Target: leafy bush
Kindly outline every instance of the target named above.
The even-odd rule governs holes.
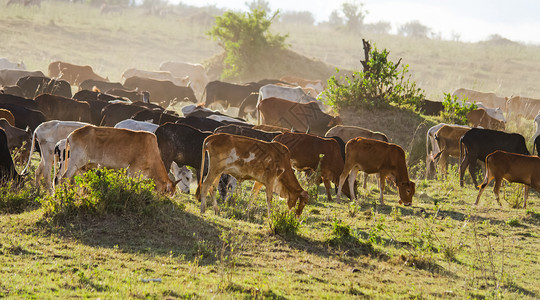
[[[246,13],[227,11],[221,16],[216,17],[215,25],[207,34],[215,40],[219,40],[219,45],[223,47],[226,53],[225,62],[225,67],[222,78],[232,78],[247,79],[249,75],[256,72],[261,66],[261,57],[267,55],[285,47],[285,41],[288,35],[270,34],[269,29],[274,19],[278,18],[279,10],[269,17],[268,11],[260,6],[253,6],[250,11]]]
[[[341,220],[335,219],[334,220],[332,224],[332,232],[336,237],[340,239],[349,237],[351,234],[351,230],[349,225],[345,225]]]
[[[150,179],[139,177],[128,177],[125,170],[96,169],[89,171],[83,175],[75,177],[75,186],[65,183],[57,188],[54,196],[47,197],[42,201],[45,208],[45,217],[57,222],[68,221],[74,218],[81,217],[102,216],[107,214],[122,215],[127,214],[134,217],[152,216],[155,212],[157,204],[171,201],[154,193],[154,182]]]
[[[0,213],[18,213],[22,212],[27,209],[40,206],[38,199],[43,196],[43,191],[36,187],[32,184],[26,184],[21,187],[17,187],[11,183],[6,183],[8,184],[0,186]]]
[[[294,210],[289,211],[287,210],[283,211],[277,210],[273,210],[270,216],[269,223],[271,232],[278,235],[283,236],[291,236],[296,235],[300,227],[301,223],[296,217]]]
[[[444,108],[442,115],[444,122],[452,124],[456,124],[467,125],[467,115],[470,111],[479,108],[475,103],[467,104],[466,102],[467,98],[463,98],[461,101],[456,95],[452,96],[449,92],[444,94],[444,99],[442,103]]]
[[[386,49],[379,51],[374,47],[369,53],[369,60],[365,61],[366,66],[364,71],[355,71],[352,75],[338,78],[334,75],[328,81],[328,87],[324,92],[327,104],[337,108],[347,107],[362,108],[383,107],[393,103],[399,106],[406,105],[411,105],[415,108],[418,108],[424,96],[422,89],[416,87],[416,83],[410,79],[410,75],[408,75],[408,64],[399,68],[400,61],[397,63],[392,62],[388,57],[389,53]]]

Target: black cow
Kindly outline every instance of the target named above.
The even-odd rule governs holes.
[[[29,98],[33,98],[38,95],[46,93],[56,95],[62,96],[68,98],[72,97],[71,87],[68,81],[52,79],[45,76],[26,76],[21,78],[17,81],[16,85],[20,87],[25,97]]]
[[[181,117],[174,123],[178,124],[182,124],[191,126],[202,131],[208,131],[212,132],[218,127],[226,125],[222,122],[217,121],[210,119],[205,118],[189,117]]]
[[[442,102],[438,101],[432,101],[427,99],[423,99],[420,103],[420,110],[424,112],[425,115],[437,116],[441,115],[440,114],[444,109]]]
[[[148,103],[150,98],[150,93],[146,91],[141,92],[138,90],[131,90],[116,88],[105,91],[108,94],[126,98],[131,100],[133,102],[138,102],[136,101],[144,102]]]
[[[24,95],[21,88],[20,87],[15,85],[10,85],[12,86],[4,86],[1,88],[0,89],[0,94],[7,94],[22,97],[24,97]]]
[[[114,127],[117,123],[126,119],[129,119],[138,112],[146,109],[146,108],[123,103],[115,103],[105,106],[102,110],[101,116],[102,114],[101,126],[107,126]]]
[[[77,121],[89,123],[92,122],[91,117],[91,110],[88,102],[84,101],[78,101],[73,99],[55,95],[43,94],[35,98],[36,103],[38,103],[40,111],[45,115],[47,120],[73,121]]]
[[[46,121],[45,115],[41,111],[37,110],[32,110],[19,105],[7,103],[0,103],[0,108],[7,109],[12,113],[15,118],[15,126],[21,129],[26,129],[28,126],[33,132],[38,125]]]
[[[106,102],[118,100],[126,100],[117,96],[99,92],[97,91],[85,90],[81,90],[76,93],[72,98],[81,101],[97,101]]]
[[[19,175],[16,170],[8,147],[8,143],[6,134],[4,130],[0,128],[0,183],[3,184],[8,181],[15,180],[17,184],[22,181],[22,176]]]
[[[515,133],[507,133],[495,130],[476,128],[472,128],[463,135],[460,140],[460,164],[459,168],[460,178],[460,186],[464,185],[463,179],[465,171],[468,167],[474,183],[475,187],[479,186],[476,180],[476,161],[480,160],[484,162],[487,155],[497,150],[526,155],[530,155],[525,143],[525,139],[522,135]]]
[[[243,118],[244,118],[249,114],[252,118],[256,118],[257,108],[257,106],[259,94],[258,92],[253,92],[255,93],[252,93],[244,99],[241,103],[239,107],[238,117]]]
[[[95,86],[99,91],[107,91],[114,88],[125,89],[125,88],[121,83],[117,82],[112,82],[96,80],[88,79],[82,82],[79,86],[79,91],[84,90],[93,90]]]
[[[180,119],[180,117],[167,113],[163,111],[155,110],[150,110],[146,109],[138,112],[132,116],[132,119],[139,121],[150,121],[155,124],[160,125],[164,124],[168,122],[174,123]]]
[[[540,155],[540,135],[536,137],[533,144],[533,149],[532,153],[534,156],[535,148],[539,157]]]
[[[158,103],[161,107],[167,107],[171,104],[173,100],[180,101],[190,101],[196,103],[197,100],[191,87],[178,86],[170,81],[162,80],[158,80],[134,76],[126,79],[124,85],[126,88],[131,89],[139,88],[139,90],[144,90],[149,92],[152,97],[152,102]]]
[[[281,132],[270,132],[249,128],[232,124],[230,125],[222,126],[215,129],[213,133],[226,133],[243,136],[254,138],[263,141],[269,142],[273,140],[277,135],[281,134]]]
[[[211,81],[206,85],[205,90],[206,97],[205,100],[205,106],[209,107],[212,103],[219,103],[223,106],[228,108],[229,106],[239,107],[244,99],[252,93],[254,92],[258,92],[263,85],[258,83],[250,83],[243,85],[235,84],[219,81]]]
[[[39,106],[38,105],[33,99],[29,99],[13,95],[7,94],[0,94],[0,103],[4,103],[17,105],[22,106],[26,108],[35,110],[39,110]]]

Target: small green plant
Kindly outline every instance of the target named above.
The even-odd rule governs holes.
[[[160,196],[154,192],[154,184],[152,180],[140,177],[128,177],[125,170],[95,169],[89,171],[81,176],[75,176],[75,186],[65,183],[57,188],[54,195],[46,197],[42,200],[42,204],[45,208],[45,217],[50,218],[55,222],[67,221],[73,218],[80,217],[102,216],[108,214],[120,215],[127,214],[136,217],[153,216],[156,212],[157,205],[167,203],[173,205],[170,199]]]
[[[338,219],[334,219],[333,223],[332,224],[332,233],[336,238],[341,239],[346,238],[351,236],[351,230],[349,225],[343,224],[343,222],[342,221]]]
[[[271,232],[277,235],[284,236],[292,236],[296,235],[300,227],[301,223],[296,216],[293,210],[290,211],[286,210],[280,210],[274,209],[271,214],[269,220],[269,224]]]
[[[355,203],[357,202],[353,201],[350,201],[348,207],[348,211],[347,211],[349,216],[351,217],[355,217],[358,212],[360,212],[361,208],[361,206]]]
[[[337,108],[350,107],[358,109],[362,108],[385,107],[392,103],[399,105],[411,105],[415,108],[419,107],[421,101],[424,97],[424,91],[416,87],[416,83],[410,79],[410,75],[408,75],[408,64],[399,68],[401,60],[396,63],[389,59],[389,51],[385,49],[379,51],[375,46],[372,50],[370,43],[364,40],[364,50],[366,54],[366,61],[362,61],[364,67],[364,71],[356,71],[350,76],[342,77],[338,79],[335,74],[328,81],[328,87],[324,92],[327,104]]]
[[[39,206],[39,201],[35,199],[38,199],[44,196],[44,192],[37,187],[30,183],[26,183],[21,187],[16,186],[11,182],[7,183],[7,184],[0,186],[0,213],[19,213],[25,211],[23,210],[34,208]]]
[[[523,207],[524,202],[523,185],[515,183],[512,183],[504,189],[504,200],[505,200],[509,203],[511,207],[515,209]]]
[[[466,104],[467,98],[459,99],[458,95],[452,95],[448,93],[444,93],[444,98],[442,102],[444,109],[442,113],[443,121],[452,124],[456,124],[467,125],[467,113],[479,107],[474,103]]]
[[[512,217],[506,221],[506,225],[507,224],[512,227],[516,227],[521,225],[518,218],[514,216],[515,217]]]

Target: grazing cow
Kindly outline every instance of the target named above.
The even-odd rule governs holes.
[[[260,130],[268,132],[278,132],[278,131],[282,133],[289,132],[291,132],[291,129],[286,128],[278,126],[268,125],[263,124],[261,125],[256,125],[251,128],[253,129]]]
[[[9,86],[16,85],[17,81],[21,78],[27,76],[44,76],[44,74],[40,71],[32,71],[18,70],[4,69],[0,69],[0,85],[5,86]]]
[[[28,156],[29,150],[29,144],[31,140],[31,133],[29,129],[24,130],[13,126],[9,123],[6,119],[0,118],[0,126],[5,132],[7,136],[8,146],[11,152],[15,150],[15,149],[19,149],[19,161],[22,163],[24,159]],[[24,149],[21,148],[25,145]]]
[[[26,67],[23,61],[19,62],[20,63],[10,61],[6,58],[0,58],[0,69],[22,70],[26,70]]]
[[[147,71],[134,68],[130,68],[125,71],[122,75],[122,79],[126,80],[131,77],[137,77],[153,79],[158,80],[167,80],[172,82],[178,86],[188,86],[190,80],[189,76],[178,77],[174,77],[169,71]]]
[[[0,118],[2,118],[6,120],[11,126],[15,126],[15,120],[13,115],[9,110],[5,109],[0,109]]]
[[[118,100],[122,100],[122,98],[117,96],[99,92],[100,91],[83,90],[81,90],[74,94],[72,98],[79,101],[97,101],[106,102]]]
[[[355,126],[337,125],[328,130],[325,135],[327,137],[335,136],[339,136],[342,140],[346,142],[354,138],[359,137],[368,138],[388,142],[389,140],[387,136],[384,133],[372,131],[371,130]]]
[[[89,79],[93,80],[108,81],[108,79],[102,77],[96,74],[90,66],[86,65],[85,66],[77,65],[59,61],[55,61],[50,63],[48,67],[48,76],[52,78],[65,80],[75,87],[84,81]]]
[[[190,185],[193,180],[193,175],[191,170],[190,170],[185,166],[180,167],[175,163],[177,162],[173,162],[171,166],[171,172],[173,175],[178,187],[180,188],[181,192],[188,194],[190,193]]]
[[[245,119],[249,113],[252,118],[256,118],[257,107],[258,97],[258,92],[253,92],[255,93],[252,93],[244,99],[241,103],[239,107],[238,117],[241,118]]]
[[[469,126],[474,128],[479,127],[495,130],[499,130],[503,131],[505,128],[505,122],[492,117],[487,112],[483,107],[478,109],[474,109],[467,113],[467,118]]]
[[[462,99],[467,98],[469,103],[480,102],[487,107],[492,108],[496,108],[498,107],[504,110],[506,109],[506,103],[508,99],[507,97],[501,97],[492,92],[481,92],[463,88],[455,90],[452,94],[452,96],[456,96]]]
[[[174,196],[175,190],[175,183],[169,179],[166,169],[161,159],[156,137],[153,133],[106,127],[98,127],[91,125],[87,125],[74,131],[68,135],[66,143],[66,167],[61,177],[71,179],[79,169],[88,164],[97,164],[103,167],[117,169],[125,168],[129,176],[140,174],[146,177],[153,179],[157,190],[162,193],[168,193]]]
[[[112,95],[114,96],[126,98],[132,101],[133,102],[142,102],[149,103],[150,95],[151,94],[146,91],[141,92],[136,89],[134,90],[121,89],[115,88],[106,91],[106,94]]]
[[[513,153],[528,155],[530,154],[526,146],[524,137],[522,135],[515,133],[507,133],[488,129],[472,128],[463,135],[460,141],[460,165],[459,169],[460,177],[460,186],[464,185],[463,177],[466,169],[468,168],[475,186],[478,186],[476,179],[476,161],[478,160],[485,161],[487,155],[497,150],[507,151]]]
[[[12,104],[25,107],[25,108],[35,110],[39,110],[39,106],[34,100],[12,95],[6,94],[0,94],[0,103],[8,104]]]
[[[90,124],[87,123],[71,121],[62,121],[55,120],[42,123],[33,132],[29,157],[28,161],[22,173],[25,174],[30,166],[31,157],[34,151],[36,143],[38,143],[41,155],[41,159],[35,173],[35,180],[37,184],[40,179],[44,177],[48,189],[52,191],[53,185],[51,177],[51,170],[53,166],[55,145],[62,139],[66,139],[69,134],[76,129],[77,129]]]
[[[530,120],[534,119],[537,114],[540,110],[540,99],[528,98],[526,97],[516,96],[509,99],[506,106],[508,118],[517,118],[521,116],[525,118]]]
[[[112,127],[119,122],[124,120],[129,119],[134,115],[140,111],[146,110],[146,108],[129,104],[121,103],[114,103],[108,105],[103,108],[101,113],[102,117],[100,125],[103,126],[107,126]]]
[[[356,199],[353,188],[353,182],[355,179],[358,171],[363,171],[369,174],[375,173],[379,173],[380,197],[380,204],[383,205],[383,195],[386,178],[390,176],[395,178],[398,188],[400,198],[399,203],[407,206],[412,204],[412,198],[415,192],[415,183],[409,180],[404,151],[400,146],[385,142],[371,139],[359,138],[351,139],[346,145],[346,155],[344,167],[339,179],[339,184],[337,196],[336,197],[338,202],[340,198],[342,189],[347,176],[349,176],[349,183],[350,193],[353,199]]]
[[[333,182],[336,186],[339,182],[339,177],[343,169],[344,159],[341,154],[341,148],[338,142],[331,138],[325,138],[303,133],[282,133],[272,140],[278,142],[284,145],[289,149],[292,167],[300,171],[309,171],[316,172],[320,165],[320,173],[316,179],[317,185],[322,181],[326,190],[328,200],[332,201],[332,197],[330,193],[331,186],[329,182]],[[348,181],[345,184],[345,194],[350,198],[349,192]]]
[[[204,118],[208,117],[212,115],[217,115],[224,116],[224,114],[217,110],[212,110],[205,107],[204,108],[204,104],[191,104],[189,105],[183,106],[181,110],[185,118],[186,117],[190,116],[195,117]]]
[[[22,90],[19,86],[13,85],[9,86],[4,86],[0,88],[0,94],[7,94],[16,96],[20,97],[24,97],[24,94]]]
[[[206,108],[215,103],[220,103],[223,107],[227,108],[231,106],[235,107],[239,107],[244,99],[252,93],[257,92],[263,85],[256,83],[250,83],[241,85],[219,81],[210,81],[206,86],[204,92],[206,96],[204,104],[205,104]]]
[[[434,134],[435,144],[438,146],[432,146],[434,150],[436,147],[439,151],[433,154],[433,158],[434,164],[439,164],[439,168],[445,177],[447,173],[447,160],[449,156],[456,158],[459,158],[460,152],[460,140],[463,135],[471,129],[470,127],[459,125],[453,125],[443,124]]]
[[[499,107],[495,108],[491,108],[487,107],[483,104],[480,102],[476,102],[478,103],[475,103],[478,109],[484,109],[489,116],[499,121],[506,123],[506,119],[504,115],[503,110]]]
[[[454,127],[458,127],[470,129],[470,127],[462,125],[453,125],[441,123],[428,129],[426,136],[426,172],[425,177],[428,179],[433,179],[436,173],[436,169],[437,162],[434,158],[441,152],[441,148],[436,138],[436,134],[440,128],[446,125],[450,126],[450,128]],[[440,139],[451,140],[455,137],[456,141],[457,157],[459,156],[459,139],[461,138],[462,134],[460,136],[459,132],[455,133],[450,130],[447,135],[445,130],[440,133]],[[454,143],[446,143],[447,146]],[[457,128],[456,131],[460,131]],[[431,145],[431,151],[429,150]],[[450,152],[454,152],[452,149]]]
[[[278,135],[282,134],[282,132],[270,132],[249,128],[232,124],[231,125],[227,125],[219,127],[214,130],[214,133],[226,133],[254,138],[263,141],[269,142],[273,140]]]
[[[486,170],[484,181],[481,185],[475,204],[477,205],[486,186],[495,178],[495,182],[493,192],[498,203],[502,206],[499,197],[499,192],[503,178],[511,182],[515,182],[524,184],[524,203],[523,208],[526,208],[529,189],[530,185],[538,192],[540,192],[540,157],[518,154],[497,150],[487,156],[485,160]]]
[[[272,84],[268,84],[259,88],[259,92],[258,103],[259,103],[263,100],[270,98],[277,98],[291,101],[301,103],[307,103],[313,101],[317,101],[315,98],[308,95],[303,91],[301,87],[297,87],[281,86]],[[322,106],[320,110],[325,110]]]
[[[79,91],[84,90],[92,90],[96,88],[100,91],[108,91],[108,90],[117,88],[118,89],[125,89],[125,87],[119,82],[113,82],[98,80],[88,79],[83,81],[82,81],[79,86]]]
[[[22,176],[18,174],[15,168],[10,152],[8,148],[8,143],[6,134],[4,130],[0,128],[0,184],[4,184],[8,181],[15,180],[16,183],[20,183],[22,180]]]
[[[16,85],[20,87],[27,98],[34,98],[38,95],[46,93],[51,94],[62,96],[68,98],[72,98],[71,88],[70,84],[64,80],[57,80],[46,77],[34,76],[26,76],[21,78],[17,81]]]
[[[190,85],[199,98],[201,98],[206,85],[209,81],[205,68],[200,64],[196,64],[181,62],[163,62],[160,66],[160,71],[169,71],[173,76],[178,77],[182,77],[189,76],[191,84]]]
[[[312,88],[318,93],[322,92],[325,88],[323,82],[320,80],[310,80],[295,76],[289,75],[287,75],[280,78],[280,81],[283,81],[292,84],[297,85],[304,88]]]
[[[152,123],[130,119],[126,119],[126,120],[121,121],[114,125],[114,128],[119,128],[128,129],[136,131],[145,131],[149,132],[154,133],[159,126],[153,123]]]
[[[226,125],[225,123],[217,121],[211,119],[194,117],[181,117],[174,123],[178,124],[181,124],[188,125],[199,130],[204,131],[208,131],[212,132],[217,128]]]
[[[191,87],[178,86],[170,81],[165,81],[139,77],[130,77],[124,82],[124,86],[129,89],[139,88],[139,90],[147,90],[152,96],[152,102],[158,103],[161,107],[167,107],[171,104],[173,100],[180,101],[190,101],[196,103],[197,100]]]
[[[91,112],[89,103],[85,101],[79,101],[69,98],[65,98],[65,97],[47,94],[43,94],[36,97],[35,100],[38,105],[40,110],[45,116],[48,121],[51,120],[70,121],[91,122]]]
[[[265,142],[246,137],[219,133],[211,136],[204,140],[202,151],[202,159],[201,170],[208,166],[208,173],[206,177],[200,177],[196,198],[201,199],[201,213],[204,213],[206,206],[206,197],[209,191],[212,195],[214,211],[218,214],[218,208],[213,188],[222,174],[227,173],[239,180],[255,180],[266,186],[268,216],[271,212],[271,203],[274,191],[287,200],[289,210],[298,205],[295,216],[299,217],[308,201],[308,194],[300,185],[292,170],[289,151],[286,146],[276,142]],[[204,159],[207,152],[208,158]]]
[[[269,98],[260,102],[257,107],[259,114],[259,124],[264,124],[278,126],[288,128],[293,128],[301,132],[309,132],[322,137],[332,126],[343,124],[340,118],[323,113],[316,102],[302,103],[295,102],[277,98]]]
[[[33,132],[37,126],[42,123],[46,121],[46,119],[44,115],[41,111],[37,110],[32,110],[19,105],[7,103],[0,103],[0,109],[6,109],[11,112],[15,119],[15,126],[21,129],[25,129],[25,131],[28,126]]]
[[[209,119],[210,119],[224,123],[228,124],[232,124],[245,127],[249,127],[250,128],[254,126],[254,125],[249,123],[244,120],[242,120],[228,116],[224,115],[219,115],[215,114],[207,117]]]
[[[331,137],[336,136],[342,139],[345,143],[354,138],[359,137],[368,138],[388,142],[389,140],[387,136],[384,133],[372,131],[361,127],[354,126],[336,125],[328,130],[325,135],[325,137]],[[363,188],[365,189],[367,186],[367,180],[368,174],[364,172],[364,179]]]
[[[420,103],[420,110],[426,115],[435,116],[439,116],[440,114],[444,109],[443,105],[441,101],[432,101],[427,99],[423,99]]]

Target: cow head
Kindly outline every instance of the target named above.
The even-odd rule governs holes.
[[[412,203],[412,199],[415,193],[415,183],[411,181],[407,181],[409,182],[399,182],[398,185],[399,195],[400,197],[399,204],[402,204],[406,206],[410,206]]]
[[[290,197],[289,196],[288,203],[289,210],[293,208],[298,204],[295,214],[296,214],[297,218],[300,217],[301,214],[305,206],[308,202],[309,198],[307,191],[303,190],[299,194],[298,198]]]

